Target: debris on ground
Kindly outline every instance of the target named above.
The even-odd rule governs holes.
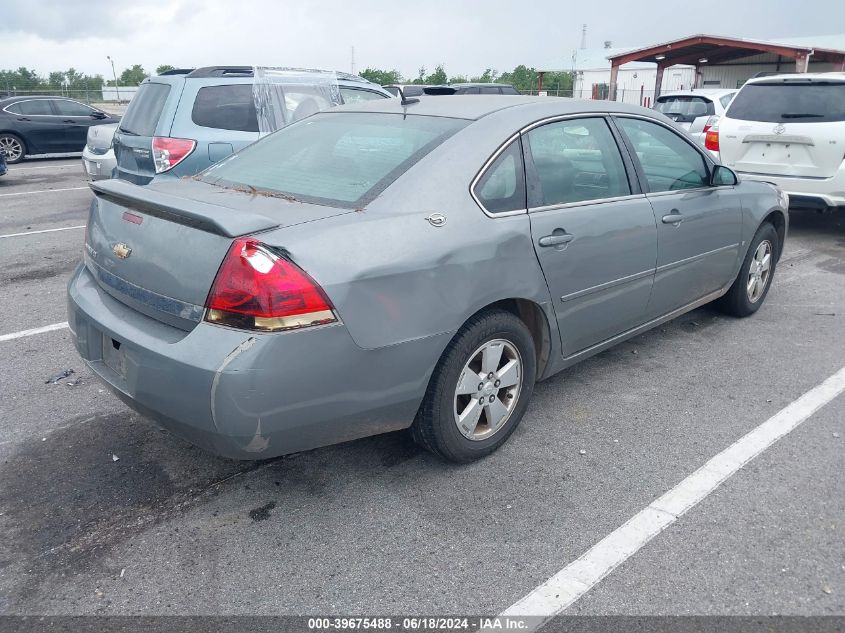
[[[584,455],[586,455],[586,450],[582,449],[580,451],[579,449],[579,454],[583,456]]]
[[[125,568],[122,568],[120,574],[120,578],[123,578],[125,574]]]
[[[112,454],[112,461],[115,462],[119,460],[119,458],[116,454]]]
[[[837,432],[833,432],[832,436],[838,439],[840,436],[841,435]]]
[[[73,369],[66,369],[49,377],[45,382],[45,384],[55,384],[75,373]]]
[[[828,585],[824,585],[822,588],[822,591],[826,594],[830,594],[832,593],[832,589]]]
[[[74,387],[83,384],[83,381],[81,377],[76,378],[68,381],[64,383],[66,386],[70,387]]]
[[[814,313],[814,315],[819,316],[830,316],[835,317],[836,315],[836,313]]]
[[[277,504],[272,501],[262,506],[249,511],[249,516],[252,520],[256,522],[268,519],[270,516],[270,512]]]
[[[634,349],[633,351],[632,349],[632,354],[637,355],[638,355],[638,350]]]

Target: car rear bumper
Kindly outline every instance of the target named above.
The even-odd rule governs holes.
[[[178,435],[217,454],[238,459],[266,458],[408,427],[413,420],[435,362],[447,340],[422,339],[373,351],[357,347],[342,324],[282,333],[253,333],[201,322],[190,333],[161,323],[127,307],[103,291],[83,265],[74,272],[68,287],[68,320],[76,347],[87,364],[126,404]],[[119,345],[120,362],[114,361],[113,340]]]
[[[845,206],[845,167],[842,167],[832,178],[813,178],[767,174],[738,171],[737,173],[744,179],[768,182],[776,185],[790,196],[791,206],[796,207],[830,207]]]
[[[104,154],[96,154],[90,151],[87,145],[82,154],[83,173],[88,180],[98,180],[111,178],[116,164],[115,156],[113,150],[109,150]]]

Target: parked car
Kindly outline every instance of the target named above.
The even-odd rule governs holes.
[[[775,183],[788,193],[792,206],[822,210],[845,206],[845,87],[845,73],[817,73],[770,76],[749,80],[742,88],[719,123],[718,128],[708,135],[708,147],[718,150],[724,163],[742,174],[743,180],[757,180]]]
[[[118,124],[113,123],[103,125],[91,126],[88,130],[86,146],[83,150],[82,157],[83,171],[87,179],[92,180],[111,178],[116,165],[116,161],[113,148],[114,137]]]
[[[453,84],[434,86],[428,86],[424,87],[423,93],[427,95],[518,95],[522,94],[511,85],[507,84],[483,83],[461,83],[457,84]]]
[[[146,184],[159,174],[177,177],[192,175],[258,139],[260,135],[253,88],[253,67],[217,66],[183,70],[149,78],[141,84],[121,121],[114,138],[114,150],[117,163],[116,177],[138,184]],[[285,120],[295,120],[332,105],[321,92],[318,84],[310,85],[306,83],[286,88],[283,107]],[[336,75],[340,99],[345,103],[387,98],[392,95],[382,88],[359,77],[340,73],[330,73],[333,79]]]
[[[714,299],[732,316],[752,315],[765,300],[787,232],[786,201],[774,185],[738,179],[662,115],[644,108],[618,103],[532,97],[489,97],[420,100],[407,106],[390,98],[329,110],[283,128],[191,179],[156,181],[145,187],[118,180],[91,183],[96,196],[88,221],[83,262],[73,274],[68,289],[70,331],[85,362],[125,403],[188,439],[231,458],[262,458],[409,427],[419,443],[446,459],[461,462],[477,459],[498,448],[519,424],[537,381]]]
[[[117,119],[102,111],[74,100],[61,97],[38,96],[18,96],[0,100],[0,150],[4,151],[8,163],[13,164],[22,161],[25,156],[36,154],[81,152],[85,144],[88,128],[93,125],[117,122]]]
[[[429,85],[415,84],[390,84],[382,87],[395,97],[400,97],[400,89],[406,98],[420,96],[424,94],[424,90]]]
[[[697,89],[693,90],[674,91],[661,94],[655,101],[654,108],[674,121],[682,128],[686,130],[704,147],[706,134],[711,128],[717,126],[719,120],[724,114],[728,106],[738,91],[734,89]]]

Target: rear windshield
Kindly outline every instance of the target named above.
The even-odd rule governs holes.
[[[351,208],[363,206],[380,193],[411,166],[466,124],[463,120],[447,118],[378,113],[322,113],[279,130],[202,173],[201,180],[222,186],[246,187],[288,195],[304,201]]]
[[[845,121],[845,82],[782,82],[780,83],[758,83],[748,84],[742,88],[729,107],[727,114],[729,118],[741,120],[782,123],[795,122],[820,122]]]
[[[138,89],[121,120],[119,130],[128,134],[142,136],[154,136],[159,119],[170,91],[170,86],[166,84],[152,83],[144,83]]]
[[[258,133],[259,129],[253,92],[253,85],[249,84],[232,84],[203,87],[198,92],[192,110],[192,121],[197,125],[205,127],[237,131],[252,132]]]
[[[696,118],[715,114],[715,110],[711,101],[697,96],[679,95],[671,96],[659,97],[655,105],[655,109],[659,112],[667,116],[681,122],[693,122]]]

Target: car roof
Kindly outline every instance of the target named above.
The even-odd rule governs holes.
[[[455,83],[447,84],[448,86],[457,87],[512,87],[512,84],[502,83],[480,82],[464,82],[462,83]]]
[[[691,96],[714,97],[719,97],[738,92],[739,88],[729,89],[692,89],[668,91],[663,92],[657,97],[659,98],[673,96]]]
[[[654,111],[634,105],[608,101],[571,99],[558,97],[549,97],[506,95],[456,95],[447,99],[437,96],[421,96],[413,103],[403,106],[401,101],[397,99],[374,100],[352,104],[324,111],[324,113],[347,112],[364,112],[423,115],[475,120],[509,108],[546,112],[550,109],[561,115],[584,113],[607,112],[642,114],[654,118]]]
[[[766,83],[771,84],[800,81],[810,82],[815,81],[840,81],[845,82],[845,72],[829,72],[827,73],[782,74],[776,75],[771,75],[753,78],[748,80],[746,84]]]
[[[75,101],[80,102],[77,100],[69,97],[58,95],[17,95],[9,97],[0,98],[0,104],[8,105],[9,104],[25,100],[50,99],[55,99]]]

